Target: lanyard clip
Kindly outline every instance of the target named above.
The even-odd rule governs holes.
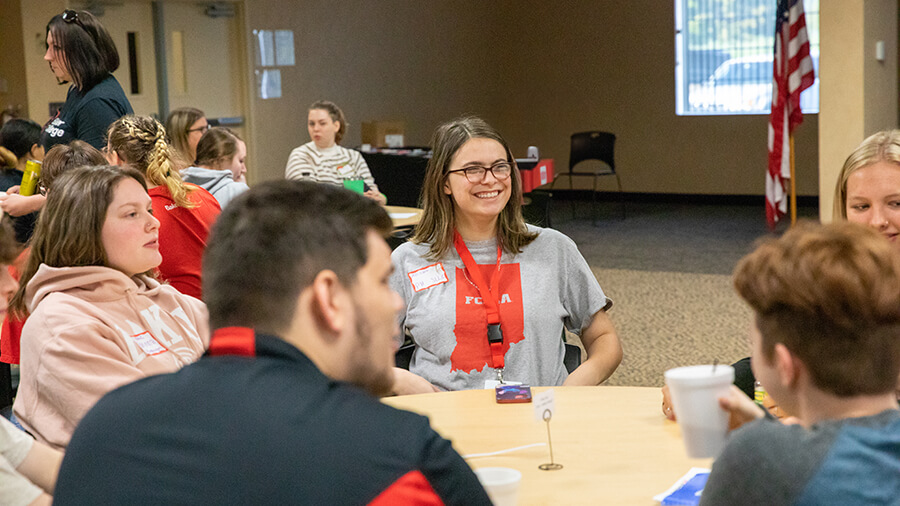
[[[503,341],[503,336],[501,326],[498,322],[497,324],[488,324],[487,330],[489,343],[494,344],[501,344]]]
[[[500,384],[505,384],[504,380],[503,379],[503,369],[502,367],[496,369],[498,380]]]

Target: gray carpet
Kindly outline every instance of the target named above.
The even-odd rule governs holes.
[[[615,303],[610,313],[625,350],[623,362],[607,383],[611,385],[662,386],[664,370],[672,367],[712,362],[731,363],[749,354],[747,334],[751,314],[734,292],[731,285],[731,273],[737,261],[752,249],[756,240],[768,234],[763,207],[737,205],[627,204],[625,220],[621,219],[618,203],[600,203],[597,226],[592,225],[589,202],[575,202],[575,220],[568,201],[552,205],[553,226],[575,240],[606,293]],[[800,208],[799,216],[814,217],[817,212],[815,208]]]

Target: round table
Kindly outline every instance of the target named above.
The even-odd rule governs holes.
[[[470,467],[511,467],[523,474],[519,498],[520,505],[567,504],[656,504],[651,497],[666,490],[692,467],[710,467],[711,459],[687,459],[678,425],[665,419],[660,411],[661,396],[659,388],[598,386],[594,387],[554,387],[555,413],[550,423],[554,461],[564,466],[561,470],[545,471],[538,469],[539,464],[551,462],[547,446],[537,446],[497,456],[468,458]],[[534,419],[533,404],[496,404],[493,390],[469,390],[385,398],[386,404],[428,416],[434,429],[451,442],[461,455],[492,452],[547,441],[547,425]],[[532,388],[534,395],[547,388]]]

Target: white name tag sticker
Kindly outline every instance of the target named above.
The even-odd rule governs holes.
[[[533,404],[535,420],[540,421],[548,420],[552,418],[554,411],[554,389],[549,389],[533,396]]]
[[[437,263],[407,273],[415,293],[437,285],[448,282],[448,278],[444,269],[441,263]]]
[[[343,165],[336,168],[337,171],[339,176],[344,177],[348,177],[352,174],[353,170],[349,165]]]
[[[167,350],[147,331],[131,336],[135,342],[146,354],[151,356],[160,354],[165,352]]]

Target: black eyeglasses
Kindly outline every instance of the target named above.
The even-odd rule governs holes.
[[[512,170],[512,166],[510,162],[500,161],[493,164],[489,167],[478,166],[474,166],[448,171],[448,174],[457,173],[462,173],[470,183],[479,183],[483,181],[487,172],[491,172],[496,180],[505,180],[510,177]]]
[[[203,126],[191,129],[188,129],[187,132],[195,132],[195,131],[203,133],[207,132],[210,128],[210,124],[209,126],[208,124]]]
[[[66,9],[62,15],[62,19],[67,23],[75,23],[84,28],[84,27],[78,17],[78,13],[74,10]]]

